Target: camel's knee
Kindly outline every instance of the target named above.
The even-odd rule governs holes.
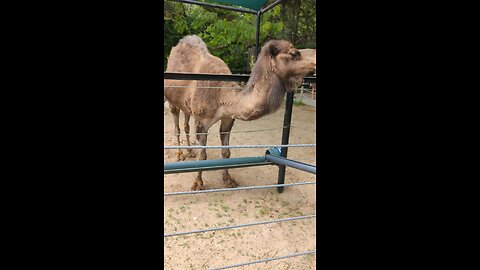
[[[230,149],[226,148],[225,148],[221,150],[222,157],[225,158],[230,158],[231,154]]]
[[[175,135],[178,135],[176,136],[180,135],[180,128],[176,125],[174,129],[175,133]]]
[[[207,158],[206,149],[202,149],[200,152],[199,156],[199,160],[206,160]]]
[[[171,103],[170,106],[170,112],[175,115],[178,115],[180,113],[180,109],[175,106],[174,107]]]

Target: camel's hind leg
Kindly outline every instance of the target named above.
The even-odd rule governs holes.
[[[220,135],[222,146],[228,146],[229,144],[230,132],[232,128],[234,123],[234,119],[229,118],[225,118],[221,120],[220,131]],[[238,186],[238,184],[233,177],[229,174],[228,169],[224,169],[226,170],[223,170],[223,174],[222,178],[227,188],[234,188]],[[229,148],[223,148],[221,151],[222,154],[222,158],[230,158],[231,153]]]
[[[177,146],[180,146],[180,135],[179,120],[180,110],[176,107],[172,105],[170,105],[170,109],[172,114],[173,114],[173,118],[175,127],[174,128],[175,134],[177,141]],[[177,161],[181,161],[185,159],[185,157],[182,152],[181,149],[178,149],[177,154],[176,152]]]
[[[208,128],[207,128],[200,122],[195,120],[195,127],[196,137],[200,146],[206,146],[207,142],[207,136]],[[190,188],[193,190],[200,190],[204,189],[202,175],[202,171],[199,171],[197,177],[194,182],[193,186]],[[198,160],[206,160],[207,156],[206,151],[206,149],[200,149],[199,156]]]
[[[190,130],[189,122],[190,118],[190,114],[184,113],[185,117],[184,125],[184,129],[186,136],[187,145],[190,146],[191,146],[190,141],[190,134],[189,136]],[[193,149],[187,149],[187,153],[186,157],[193,158],[196,156],[195,151],[194,153]]]

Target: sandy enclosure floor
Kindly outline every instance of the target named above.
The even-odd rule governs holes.
[[[210,269],[234,264],[304,252],[316,249],[316,219],[305,219],[256,226],[165,238],[164,249],[164,269]],[[283,218],[316,214],[316,198],[315,185],[304,185],[285,188],[283,194],[277,193],[276,189],[264,189],[164,197],[164,233],[184,232],[208,228],[228,226]],[[274,114],[250,122],[236,120],[230,139],[230,145],[280,144],[281,138],[285,104]],[[293,108],[290,144],[303,144],[316,143],[316,129],[315,108],[302,105]],[[229,172],[241,186],[268,185],[277,184],[278,166],[260,166],[256,167],[234,169]],[[307,255],[231,269],[289,269],[294,270],[315,269],[316,262],[315,255]],[[189,191],[197,173],[164,174],[164,192]],[[289,148],[288,158],[315,165],[315,147]],[[173,118],[167,106],[164,111],[164,145],[175,145]],[[287,167],[285,183],[316,181],[315,175]],[[222,171],[205,171],[203,175],[205,189],[223,188]],[[231,157],[263,156],[266,151],[262,147],[249,149],[231,149]],[[218,133],[219,122],[209,130],[208,145],[221,145]],[[221,158],[220,149],[207,149],[208,160]],[[165,162],[175,162],[175,150],[164,150]],[[183,131],[183,114],[180,119],[182,143],[186,141]],[[243,132],[242,131],[273,129],[267,131]],[[189,126],[193,127],[193,117]]]

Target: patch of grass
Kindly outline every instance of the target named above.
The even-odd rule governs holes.
[[[297,99],[293,101],[293,105],[298,106],[300,106],[304,103],[300,100]]]

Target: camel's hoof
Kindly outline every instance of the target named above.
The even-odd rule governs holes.
[[[239,185],[235,180],[233,177],[229,176],[225,177],[224,176],[223,180],[225,184],[226,188],[235,188],[239,186]]]
[[[205,189],[203,185],[204,184],[200,184],[194,183],[192,187],[191,188],[192,191],[203,190]]]
[[[181,161],[185,160],[185,158],[184,154],[180,151],[176,153],[176,155],[177,161]]]

